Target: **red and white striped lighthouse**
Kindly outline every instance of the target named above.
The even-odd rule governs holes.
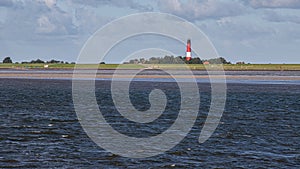
[[[187,41],[186,55],[186,59],[187,61],[191,60],[191,41],[189,38]]]

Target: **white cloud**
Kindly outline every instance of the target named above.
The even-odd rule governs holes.
[[[289,22],[293,23],[300,24],[300,15],[299,12],[297,16],[297,13],[293,14],[283,14],[273,11],[265,11],[263,17],[265,19],[268,21],[273,22]]]
[[[13,4],[12,0],[1,0],[0,3],[0,7],[3,6],[9,7],[14,5]]]
[[[0,30],[1,46],[5,46],[0,52],[0,56],[10,54],[5,51],[11,51],[20,56],[24,55],[37,57],[42,55],[47,56],[60,55],[75,59],[77,52],[89,35],[105,24],[117,17],[143,11],[154,11],[171,13],[197,24],[217,44],[219,48],[226,52],[221,54],[226,56],[235,55],[253,56],[257,53],[263,53],[265,49],[274,49],[267,52],[275,56],[283,51],[282,44],[286,44],[285,48],[290,50],[287,46],[293,46],[294,52],[288,51],[291,56],[295,58],[298,49],[300,36],[300,15],[297,9],[289,9],[292,8],[299,8],[300,1],[290,0],[248,0],[235,0],[231,1],[223,0],[167,0],[145,1],[131,0],[127,1],[113,0],[66,0],[62,1],[52,0],[0,0]],[[286,8],[284,9],[272,9],[274,8]],[[62,51],[56,51],[57,47]],[[259,47],[264,45],[264,49]]]
[[[50,33],[54,31],[56,27],[55,25],[50,22],[48,17],[43,15],[44,16],[40,16],[37,21],[38,22],[38,26],[37,29],[38,33]]]
[[[56,0],[44,0],[46,5],[50,8],[51,8],[56,4]]]
[[[74,12],[74,23],[75,21],[77,28],[78,26],[78,32],[82,34],[86,34],[90,35],[92,34],[98,29],[106,23],[113,19],[114,18],[102,16],[97,14],[96,11],[88,9],[89,8],[76,8]]]
[[[171,13],[192,21],[197,20],[215,18],[219,18],[229,16],[235,16],[240,15],[246,12],[247,8],[241,3],[231,1],[205,0],[200,1],[194,0],[189,1],[171,0],[163,0],[158,2],[158,5],[161,10],[165,12]]]
[[[300,1],[298,0],[252,0],[249,2],[252,7],[257,8],[300,8]]]
[[[74,0],[71,2],[83,5],[88,5],[92,7],[98,7],[102,5],[108,5],[123,8],[129,8],[140,11],[140,12],[144,11],[151,11],[153,10],[152,6],[146,4],[142,4],[138,2],[140,1],[128,0]]]
[[[27,36],[34,37],[36,32],[38,36],[43,34],[52,36],[56,35],[60,36],[65,35],[73,35],[79,32],[82,35],[89,35],[109,21],[113,19],[109,13],[104,15],[100,11],[103,6],[112,6],[116,8],[123,8],[134,9],[138,11],[152,11],[152,6],[141,4],[133,0],[126,1],[112,0],[105,0],[101,1],[97,0],[68,0],[64,1],[50,0],[0,0],[0,7],[4,7],[0,11],[7,11],[4,16],[3,12],[0,13],[0,25],[7,25],[2,29],[0,34],[5,34],[5,36],[16,36],[12,33],[17,27],[19,32],[23,30],[26,31]],[[117,11],[111,11],[115,13]]]

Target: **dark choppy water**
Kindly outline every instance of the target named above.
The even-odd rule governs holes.
[[[209,108],[210,96],[210,85],[205,83],[199,83],[199,89],[201,96],[201,106],[198,119],[188,136],[178,145],[164,154],[153,157],[141,159],[130,159],[111,154],[93,143],[85,133],[78,122],[72,101],[72,82],[67,80],[0,79],[0,168],[17,168],[21,167],[30,168],[177,168],[275,168],[300,168],[300,85],[286,84],[228,84],[228,94],[226,107],[220,124],[211,138],[203,144],[199,144],[197,140]],[[150,106],[147,100],[147,92],[154,88],[159,87],[166,91],[170,100],[168,108],[169,112],[165,117],[162,125],[155,123],[150,126],[139,128],[140,135],[147,134],[151,136],[165,130],[177,116],[171,113],[178,111],[178,88],[172,83],[162,83],[136,82],[132,87],[132,102],[140,111]],[[107,112],[106,117],[112,123],[113,127],[126,134],[134,135],[134,125],[125,120],[118,121],[119,116],[113,113],[114,110],[109,95],[109,81],[98,81],[96,93],[99,105],[104,104]]]

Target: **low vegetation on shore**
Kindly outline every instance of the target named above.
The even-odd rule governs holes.
[[[71,64],[59,63],[49,64],[43,63],[45,64],[37,63],[2,63],[0,65],[0,69],[70,69],[74,69],[74,67],[81,69],[175,69],[173,70],[180,69],[185,69],[187,65],[192,70],[206,70],[205,65],[201,64],[192,64],[186,65],[182,64],[119,64]],[[224,70],[243,71],[264,71],[262,70],[269,71],[289,71],[287,70],[296,71],[296,70],[300,71],[300,64],[223,64]]]
[[[132,60],[129,62],[121,64],[105,64],[103,61],[99,64],[75,64],[75,62],[70,63],[62,61],[58,61],[53,59],[49,61],[43,61],[39,59],[28,62],[23,62],[19,63],[17,62],[13,63],[11,57],[6,57],[0,65],[0,69],[62,69],[68,69],[70,70],[75,68],[80,69],[175,69],[186,69],[186,65],[192,70],[206,70],[206,66],[212,66],[222,63],[224,70],[239,71],[300,71],[300,64],[253,64],[241,62],[235,63],[237,64],[232,64],[223,58],[218,58],[214,59],[206,60],[195,59],[191,61],[186,61],[186,64],[182,64],[185,58],[180,57],[166,56],[162,58],[150,58],[149,60],[141,59],[137,60]],[[192,64],[198,60],[202,62]],[[207,62],[209,64],[205,64],[203,61]],[[180,60],[181,64],[178,63]]]

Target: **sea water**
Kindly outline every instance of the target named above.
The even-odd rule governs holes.
[[[178,145],[163,154],[152,157],[139,159],[133,159],[115,155],[95,144],[84,131],[77,119],[72,99],[72,82],[69,78],[64,80],[34,79],[11,79],[1,78],[0,83],[0,168],[10,167],[43,168],[162,168],[176,167],[181,168],[271,168],[300,168],[300,86],[298,82],[286,83],[279,83],[270,81],[263,83],[242,81],[243,83],[233,81],[227,84],[227,96],[225,109],[221,121],[213,135],[205,143],[198,144],[198,138],[210,107],[211,90],[209,83],[203,82],[198,83],[200,98],[200,105],[197,120],[190,132]],[[155,88],[159,88],[167,93],[169,100],[165,116],[161,120],[149,125],[137,125],[122,117],[117,113],[110,95],[110,80],[97,80],[95,86],[95,92],[97,101],[108,122],[118,131],[129,136],[148,137],[159,134],[168,128],[176,118],[179,109],[180,97],[176,83],[153,79],[149,81],[132,81],[130,97],[132,104],[142,111],[148,109],[150,105],[148,99],[149,92]],[[297,76],[296,72],[283,73],[278,76]],[[276,76],[270,72],[261,72],[259,73]],[[255,76],[256,72],[242,72]],[[242,74],[239,72],[232,72],[232,74]]]

